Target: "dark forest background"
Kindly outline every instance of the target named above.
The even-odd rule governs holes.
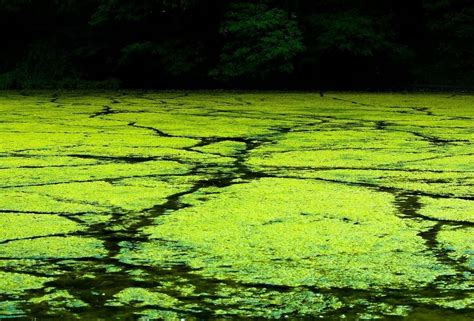
[[[0,52],[0,89],[45,88],[286,88],[312,89],[319,88],[359,89],[398,88],[424,86],[470,88],[474,83],[474,0],[278,0],[256,1],[190,0],[0,0],[0,14],[2,46]]]

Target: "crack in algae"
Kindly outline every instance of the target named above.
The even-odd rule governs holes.
[[[430,218],[419,213],[419,211],[422,207],[422,205],[419,201],[419,196],[417,195],[406,193],[404,194],[396,193],[396,204],[398,207],[402,218],[427,220],[435,222],[435,225],[429,228],[425,231],[420,232],[418,235],[422,237],[428,250],[431,251],[439,262],[451,266],[456,272],[458,277],[470,272],[470,270],[465,267],[459,262],[451,258],[446,251],[441,249],[438,240],[437,241],[438,234],[444,226],[474,226],[473,223]],[[435,283],[439,282],[441,280],[436,280]],[[447,278],[445,275],[444,277],[445,281]],[[453,278],[450,275],[449,279]]]
[[[443,227],[464,228],[473,227],[471,222],[435,218],[421,214],[422,204],[418,197],[425,196],[442,199],[474,200],[471,196],[428,193],[404,188],[383,187],[378,183],[350,182],[339,179],[311,178],[301,176],[303,171],[360,170],[434,174],[462,174],[469,175],[470,171],[451,169],[416,169],[338,166],[325,168],[313,166],[301,167],[284,164],[273,166],[255,166],[249,162],[263,147],[276,145],[291,133],[312,133],[325,126],[335,131],[351,128],[373,128],[382,132],[405,133],[413,135],[417,141],[427,142],[435,148],[451,147],[470,140],[446,138],[411,130],[393,128],[400,125],[390,119],[376,120],[326,115],[332,112],[330,108],[315,115],[310,113],[296,114],[286,110],[256,110],[252,99],[238,97],[233,101],[217,96],[192,102],[188,93],[156,96],[145,93],[123,94],[119,99],[109,95],[100,99],[101,110],[82,115],[91,119],[109,121],[110,128],[131,128],[127,135],[133,135],[133,129],[147,130],[160,138],[196,140],[191,144],[175,148],[192,154],[196,159],[177,156],[132,156],[107,154],[107,150],[96,152],[72,152],[66,156],[77,159],[94,160],[104,164],[141,164],[159,160],[175,162],[187,166],[184,173],[120,175],[95,179],[81,179],[33,184],[2,185],[3,189],[17,189],[48,186],[102,182],[117,184],[136,179],[165,180],[172,182],[178,178],[190,178],[183,188],[163,198],[162,202],[140,211],[126,210],[120,206],[109,206],[100,213],[110,215],[106,220],[85,224],[80,218],[88,212],[52,213],[46,211],[0,210],[0,214],[45,215],[53,214],[85,225],[85,230],[67,233],[55,233],[0,241],[0,245],[23,241],[32,241],[56,237],[60,239],[75,236],[91,237],[103,244],[106,253],[95,257],[69,258],[51,258],[46,261],[35,260],[39,265],[37,272],[23,266],[25,274],[41,278],[53,278],[45,284],[45,289],[30,289],[29,297],[54,294],[51,289],[67,289],[73,297],[90,305],[75,311],[83,318],[93,320],[100,314],[123,319],[144,314],[150,308],[168,313],[156,318],[184,316],[208,319],[215,318],[220,314],[237,319],[271,317],[265,311],[281,311],[282,306],[288,309],[273,316],[313,320],[317,316],[330,320],[338,320],[343,315],[356,318],[369,314],[373,316],[407,315],[404,306],[433,308],[432,303],[418,301],[419,297],[433,299],[440,296],[464,299],[466,294],[458,289],[442,287],[450,282],[462,285],[469,270],[462,260],[452,258],[441,246],[437,236]],[[150,242],[150,235],[144,230],[157,224],[157,219],[176,215],[196,205],[187,201],[189,196],[203,193],[216,196],[237,185],[273,178],[284,179],[311,180],[365,188],[394,195],[399,217],[408,221],[433,223],[417,233],[427,251],[440,265],[451,267],[456,275],[441,275],[426,286],[416,289],[383,289],[323,288],[308,285],[299,287],[209,277],[200,274],[201,270],[181,263],[161,266],[129,262],[121,258],[122,251],[129,247]],[[231,122],[235,119],[258,122],[260,117],[275,123],[252,133],[235,137],[227,133],[189,133],[151,124],[138,115],[149,113],[159,116],[169,112],[180,118],[180,109],[189,108],[189,116],[199,118],[214,117]],[[48,318],[50,313],[72,317],[75,312],[55,310],[53,305],[35,304],[31,301],[27,306],[30,315]],[[378,108],[377,103],[363,103],[351,98],[328,97],[336,103],[364,106],[360,111],[365,112]],[[407,106],[406,115],[440,117],[440,113],[432,111],[429,107]],[[56,95],[49,102],[61,104],[61,112],[77,105],[93,105],[85,101],[74,102]],[[0,272],[18,273],[13,257],[0,258]],[[265,307],[250,304],[251,298],[264,304],[269,299],[261,293],[278,293],[273,304]],[[178,291],[180,282],[187,282],[196,289],[193,293],[184,295]],[[214,147],[220,144],[234,144],[242,146],[227,154]],[[326,310],[298,313],[298,309],[305,310],[310,301],[315,306],[322,304]],[[159,111],[136,107],[135,98],[144,100]],[[127,293],[133,296],[122,306],[114,306],[119,298]],[[165,302],[167,296],[177,298],[186,304],[175,305]],[[316,153],[326,150],[343,150],[348,148],[334,146],[334,148],[306,150]],[[209,161],[210,155],[226,159],[226,164]],[[470,310],[463,310],[457,314],[461,320],[467,320]],[[73,198],[55,197],[58,202],[79,202]],[[282,303],[282,295],[289,295],[294,301]],[[47,264],[60,270],[57,275],[46,268]],[[437,155],[427,159],[435,160],[453,156]],[[35,169],[44,167],[33,165],[14,168]],[[0,293],[0,299],[8,300],[12,298]],[[426,185],[439,181],[424,179]],[[323,295],[325,299],[312,297],[315,293]],[[367,150],[372,148],[367,146],[351,150]],[[289,307],[299,301],[296,311]],[[271,221],[267,225],[278,225],[279,221]],[[81,167],[66,164],[57,167]],[[466,117],[453,117],[464,122]],[[383,153],[383,148],[371,149]],[[327,297],[338,299],[326,302]],[[297,146],[294,151],[305,151]],[[250,108],[241,111],[232,108]],[[347,110],[358,110],[354,106]],[[100,203],[88,202],[94,206]],[[183,246],[176,242],[175,247]]]
[[[343,184],[343,185],[364,187],[382,191],[394,191],[407,192],[407,189],[388,187],[381,185],[364,182],[354,182],[341,180],[320,178],[318,177],[307,177],[293,176],[282,174],[283,175],[266,173],[265,174],[266,177],[283,178],[289,179],[312,180],[326,182]],[[434,198],[445,199],[453,199],[466,200],[470,201],[474,200],[474,196],[472,197],[457,196],[446,194],[439,194],[429,193],[421,191],[414,191],[413,194],[420,196],[426,196]],[[469,222],[457,222],[460,224],[472,224]]]
[[[48,283],[49,286],[60,288],[67,288],[79,298],[88,300],[96,312],[104,309],[112,298],[112,294],[125,289],[137,286],[143,288],[153,287],[153,285],[131,280],[130,275],[127,270],[134,266],[121,262],[117,257],[122,249],[121,243],[128,242],[147,241],[147,237],[139,232],[143,228],[152,225],[155,219],[162,215],[168,215],[189,205],[181,203],[181,197],[195,193],[204,188],[213,187],[224,188],[242,182],[233,182],[237,177],[246,180],[256,179],[266,176],[264,173],[252,171],[245,164],[246,159],[251,151],[266,143],[271,142],[271,138],[288,132],[291,128],[277,128],[274,134],[259,138],[241,138],[219,137],[202,138],[199,142],[192,146],[184,149],[189,150],[225,141],[231,141],[245,144],[245,149],[237,153],[231,167],[234,169],[230,174],[218,175],[212,178],[199,179],[190,189],[166,197],[166,201],[151,208],[143,210],[138,222],[127,226],[126,231],[116,232],[110,231],[109,226],[120,226],[127,225],[127,219],[125,213],[114,212],[111,219],[108,223],[91,226],[86,233],[102,240],[108,252],[107,256],[99,260],[100,264],[122,267],[123,271],[112,275],[104,274],[88,282],[82,280],[79,286],[76,280],[76,271],[71,271],[70,275],[63,275],[56,280]],[[84,297],[84,293],[72,289],[85,289],[91,289],[95,292],[105,294],[96,296],[92,301],[90,297]],[[167,137],[176,137],[164,133],[152,127],[138,126],[133,123],[128,123],[130,127],[150,129],[154,131],[157,135]],[[172,269],[173,273],[178,269],[188,277],[193,270],[181,265]],[[195,165],[187,175],[192,175],[198,172],[201,165]],[[166,269],[155,268],[154,272],[158,274],[169,273]],[[167,308],[168,311],[183,312],[179,310]],[[86,156],[84,158],[98,158],[95,156]],[[108,108],[107,113],[112,114],[112,110]],[[209,285],[209,280],[203,279],[205,283]],[[192,276],[194,280],[198,277],[194,275]],[[91,283],[87,285],[83,283]]]

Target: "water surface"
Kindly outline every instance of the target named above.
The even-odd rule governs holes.
[[[62,319],[105,320],[291,319],[360,320],[473,320],[474,216],[474,97],[469,95],[330,93],[322,98],[315,94],[291,93],[184,92],[24,93],[0,93],[0,318],[51,320]]]

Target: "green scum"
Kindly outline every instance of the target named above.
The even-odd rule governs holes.
[[[0,304],[0,318],[77,319],[97,320],[106,315],[112,319],[160,320],[240,318],[268,319],[297,318],[336,320],[397,319],[472,320],[474,316],[473,280],[474,160],[474,99],[472,95],[379,93],[329,93],[323,97],[313,93],[229,92],[106,92],[4,93],[0,97]]]

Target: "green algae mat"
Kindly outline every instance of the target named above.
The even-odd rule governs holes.
[[[170,92],[34,93],[0,93],[0,319],[51,320],[214,320],[256,319],[393,320],[474,320],[474,95],[329,93],[324,97],[307,93]]]

